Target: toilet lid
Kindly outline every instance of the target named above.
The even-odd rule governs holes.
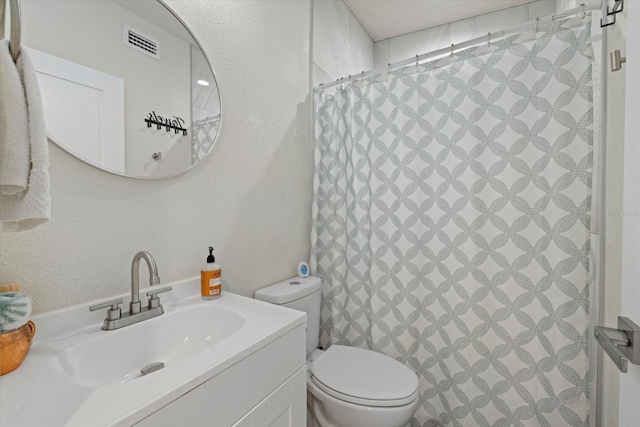
[[[390,357],[374,351],[352,347],[333,345],[312,363],[311,369],[312,377],[315,384],[323,391],[339,399],[354,403],[372,406],[400,406],[410,403],[418,397],[418,379],[415,373],[399,362]]]

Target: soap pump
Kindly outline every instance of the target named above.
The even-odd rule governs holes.
[[[215,262],[215,258],[213,254],[214,247],[209,247],[209,254],[206,260],[207,262],[201,271],[201,294],[203,299],[209,300],[220,298],[222,289],[221,274],[221,267]]]

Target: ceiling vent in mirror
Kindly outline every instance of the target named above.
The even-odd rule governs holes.
[[[124,28],[124,44],[138,51],[156,59],[160,61],[160,56],[159,45],[157,41],[142,33],[130,27],[126,26]]]

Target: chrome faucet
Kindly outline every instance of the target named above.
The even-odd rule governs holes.
[[[130,312],[122,314],[119,305],[123,303],[123,299],[119,299],[92,306],[88,309],[91,311],[107,308],[107,317],[104,321],[102,330],[113,330],[161,315],[164,311],[159,299],[158,294],[171,290],[173,288],[169,287],[147,292],[146,294],[149,298],[147,307],[141,307],[141,303],[139,299],[139,268],[140,260],[144,259],[147,264],[149,271],[149,282],[151,286],[160,284],[156,263],[152,256],[147,251],[140,251],[134,256],[131,267],[131,293]]]
[[[146,251],[140,251],[134,256],[131,267],[131,291],[130,314],[137,314],[141,312],[141,304],[139,300],[139,270],[140,260],[143,259],[147,264],[149,271],[149,284],[152,286],[160,284],[160,279],[158,275],[157,266],[155,261],[151,254]]]

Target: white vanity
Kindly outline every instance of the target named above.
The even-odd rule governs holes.
[[[214,301],[202,301],[197,278],[169,284],[174,288],[161,296],[165,313],[157,317],[113,331],[101,330],[105,312],[89,312],[86,304],[34,317],[37,330],[30,353],[20,368],[0,378],[0,423],[1,427],[114,426],[169,427],[210,426],[214,427],[304,426],[306,422],[305,314],[229,293]],[[161,361],[166,367],[146,375],[140,373],[143,366]]]

